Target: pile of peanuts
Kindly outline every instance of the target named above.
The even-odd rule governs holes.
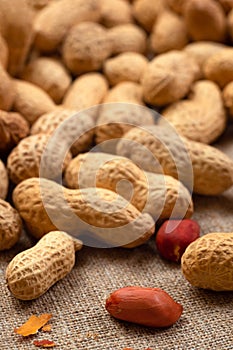
[[[113,246],[132,248],[142,245],[155,233],[156,223],[164,220],[190,218],[194,211],[191,191],[201,195],[219,195],[233,186],[233,160],[211,145],[222,135],[233,115],[233,0],[17,0],[0,0],[0,202],[0,250],[10,249],[18,242],[23,228],[39,241],[35,246],[17,255],[7,267],[6,276],[8,287],[15,297],[24,300],[34,299],[45,293],[51,286],[70,272],[75,262],[75,251],[81,249],[83,243],[73,237],[86,230],[95,237]],[[229,258],[233,245],[233,233],[212,233],[190,245],[182,260],[182,267],[185,277],[195,286],[217,290],[233,290],[233,273]],[[66,153],[62,164],[63,186],[48,178],[39,177],[42,158],[50,139],[59,126],[76,114],[75,126],[61,130],[61,142],[70,134],[78,136]],[[62,192],[68,206],[83,223],[70,228],[68,214],[57,193]],[[126,187],[117,194],[117,184],[125,179],[133,185],[133,195],[129,199]],[[184,160],[187,155],[191,164],[193,187],[182,171],[186,166]],[[215,272],[220,263],[226,274],[216,277]],[[54,146],[51,151],[55,163],[59,153]],[[46,209],[41,193],[46,191]],[[98,146],[98,152],[88,152],[94,146]],[[154,116],[156,110],[164,117]],[[7,189],[10,182],[14,193]],[[51,220],[51,211],[57,219]],[[215,248],[219,254],[211,254]]]

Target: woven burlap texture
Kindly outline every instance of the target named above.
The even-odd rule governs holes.
[[[25,234],[14,249],[0,254],[0,284],[1,288],[0,299],[1,310],[0,329],[0,348],[16,350],[27,349],[34,349],[33,340],[38,339],[51,339],[58,345],[55,349],[121,350],[126,347],[131,347],[135,350],[144,350],[149,347],[153,350],[233,350],[233,293],[216,293],[197,289],[193,287],[183,278],[179,265],[167,262],[161,259],[157,253],[153,239],[147,244],[132,250],[118,249],[97,249],[86,247],[78,253],[75,267],[69,275],[50,289],[45,295],[32,302],[24,302],[16,300],[10,293],[6,286],[4,275],[7,264],[18,252],[31,246],[32,242]],[[130,285],[135,285],[164,288],[175,300],[183,305],[184,311],[180,320],[172,327],[162,330],[145,328],[113,319],[105,310],[105,300],[109,293],[116,289]],[[210,232],[233,232],[233,189],[220,196],[210,198],[198,196],[194,196],[195,210],[194,218],[201,224],[202,234]],[[13,332],[14,328],[21,325],[32,314],[38,315],[44,313],[53,313],[52,333],[44,333],[40,332],[35,336],[24,339]],[[218,146],[233,158],[233,127],[229,127],[227,133],[220,141]]]

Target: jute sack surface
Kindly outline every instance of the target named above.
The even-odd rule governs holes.
[[[15,350],[36,349],[32,342],[36,339],[46,339],[53,340],[58,346],[54,349],[122,350],[126,347],[131,347],[135,350],[144,350],[149,347],[153,350],[233,350],[233,293],[216,293],[197,289],[193,287],[183,278],[179,265],[167,262],[160,258],[155,248],[154,239],[143,246],[132,250],[118,249],[97,249],[86,247],[78,253],[75,267],[69,275],[50,289],[45,295],[32,302],[25,302],[19,301],[12,297],[6,286],[4,275],[8,262],[19,252],[30,247],[33,242],[24,234],[20,241],[14,249],[0,254],[0,302],[1,308],[0,331],[0,348],[4,350],[9,349]],[[161,330],[145,328],[131,324],[118,321],[111,318],[104,308],[105,300],[109,293],[116,289],[130,285],[137,285],[164,288],[175,300],[183,305],[184,311],[181,318],[173,327]],[[214,231],[227,232],[233,232],[233,189],[217,197],[194,196],[195,210],[194,218],[199,222],[203,234]],[[35,336],[24,339],[13,332],[15,327],[21,326],[32,314],[38,315],[43,313],[53,313],[52,333],[44,333],[40,332]],[[225,136],[221,138],[217,146],[233,158],[233,127],[231,126]]]

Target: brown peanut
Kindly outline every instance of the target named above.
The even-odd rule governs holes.
[[[154,24],[159,17],[160,15],[163,11],[165,7],[165,2],[162,0],[157,0],[153,1],[149,0],[135,0],[133,4],[133,12],[134,16],[139,23],[145,30],[149,32],[151,31]]]
[[[125,1],[121,0],[111,0],[111,2],[108,0],[101,0],[100,3],[100,13],[101,17],[100,21],[104,26],[109,28],[113,27],[117,25],[129,23],[133,22],[132,13],[131,7],[130,4]]]
[[[126,52],[114,57],[109,59],[105,61],[104,68],[104,74],[108,79],[111,85],[115,85],[121,82],[125,81],[129,81],[139,83],[142,76],[148,64],[148,60],[142,55],[138,53],[132,52]]]
[[[71,83],[71,78],[69,74],[65,68],[60,61],[51,58],[43,57],[39,57],[28,64],[25,68],[22,74],[22,79],[40,87],[43,90],[51,97],[56,104],[60,103],[62,100]]]
[[[57,47],[61,44],[71,27],[78,23],[85,21],[98,21],[100,17],[100,9],[98,0],[61,0],[54,2],[42,9],[36,18],[34,23],[35,39],[35,45],[38,49],[42,51],[47,52],[55,51]]]
[[[178,14],[181,14],[182,15],[184,11],[184,7],[187,1],[185,0],[167,0],[167,2],[169,6],[172,10]]]
[[[122,197],[107,189],[100,189],[90,188],[79,190],[71,190],[64,188],[56,183],[45,179],[32,178],[24,181],[15,188],[13,195],[13,200],[15,205],[24,221],[29,232],[38,239],[50,231],[56,229],[56,225],[61,229],[66,228],[66,232],[76,235],[79,233],[89,231],[93,237],[98,237],[105,243],[116,246],[123,246],[127,248],[132,248],[140,245],[149,239],[154,232],[155,226],[154,219],[148,214],[141,214],[133,205],[129,203]],[[48,215],[49,212],[52,215],[53,223]]]
[[[18,144],[20,140],[26,137],[29,133],[29,126],[27,122],[20,114],[16,113],[9,113],[2,111],[0,111],[0,152],[3,153],[3,152],[7,152],[13,148],[14,146]]]
[[[31,129],[31,134],[34,135],[42,133],[50,135],[57,131],[59,133],[54,136],[57,138],[61,137],[64,142],[65,139],[69,143],[68,148],[70,147],[73,155],[76,155],[81,152],[88,150],[91,145],[93,141],[94,131],[94,122],[92,118],[88,114],[84,113],[79,113],[73,110],[58,108],[53,111],[45,114],[38,119],[34,124]]]
[[[13,107],[15,111],[23,115],[30,125],[34,123],[41,115],[50,111],[54,110],[56,106],[52,100],[47,93],[37,86],[28,82],[20,80],[16,80],[14,81],[16,88],[16,96],[14,100],[14,103]]]
[[[150,39],[151,48],[152,48],[154,52],[158,53],[162,53],[167,52],[173,50],[179,50],[183,48],[188,42],[188,35],[185,22],[183,18],[172,12],[166,10],[161,14],[155,23],[154,27],[153,27]]]
[[[194,82],[200,73],[199,68],[195,61],[194,61],[184,53],[179,51],[170,51],[170,52],[162,54],[154,58],[149,64],[142,78],[142,84],[145,101],[153,105],[161,106],[178,101],[186,95],[189,91],[193,82]]]
[[[0,219],[1,217],[0,224],[0,251],[7,250],[13,247],[18,241],[20,237],[22,230],[22,223],[19,215],[17,211],[8,203],[1,199],[0,200]]]
[[[45,149],[49,139],[49,135],[43,134],[36,135],[30,136],[20,141],[18,145],[14,148],[8,157],[7,163],[7,167],[10,179],[16,184],[22,181],[31,177],[39,177],[40,173],[40,166],[41,158]],[[54,148],[50,150],[53,154],[50,153],[54,164],[48,164],[47,166],[52,168],[54,171],[54,175],[59,174],[59,170],[61,171],[65,169],[71,159],[71,155],[69,152],[66,156],[64,160],[62,169],[56,169],[55,165],[59,160],[57,159],[58,147],[58,142],[54,143]]]
[[[233,118],[233,82],[232,82],[227,85],[226,86],[223,91],[223,98],[225,106],[228,110],[229,111],[229,115]]]
[[[0,109],[7,111],[9,111],[12,107],[15,97],[16,94],[15,89],[15,85],[13,81],[8,74],[0,64],[0,82],[1,80],[0,89]]]
[[[77,75],[85,73],[92,71],[96,71],[100,70],[105,60],[111,55],[112,51],[112,47],[110,39],[107,31],[104,27],[99,24],[91,22],[83,22],[73,27],[68,34],[64,42],[63,49],[63,59],[65,63],[68,68],[73,74]]]
[[[204,40],[215,41],[224,41],[226,33],[226,20],[223,8],[217,1],[211,0],[190,0],[185,3],[184,9],[184,16],[189,34],[194,41],[200,41]]]
[[[172,104],[162,112],[163,116],[176,128],[177,132],[191,140],[209,144],[213,142],[222,134],[225,129],[227,120],[222,99],[221,91],[215,83],[203,80],[195,83],[192,88],[187,100],[180,101]],[[162,119],[159,124],[163,124],[164,120]]]
[[[8,191],[8,186],[9,184],[7,171],[4,164],[0,158],[0,199],[5,199],[7,195]]]
[[[75,245],[73,240],[69,235],[64,232],[58,231],[52,231],[42,238],[35,246],[20,253],[14,257],[7,267],[5,276],[9,290],[15,297],[21,300],[32,300],[37,298],[44,294],[50,287],[63,278],[71,271],[75,263]]]
[[[125,81],[118,84],[108,91],[108,92],[105,97],[103,102],[106,103],[117,102],[121,103],[125,102],[139,104],[139,105],[143,105],[143,93],[141,85],[134,82]]]
[[[182,265],[182,271],[185,277],[193,286],[206,289],[210,289],[216,291],[233,291],[233,283],[232,260],[231,258],[233,245],[233,233],[210,233],[203,236],[189,245],[182,257],[181,263]]]
[[[206,195],[216,195],[222,193],[233,185],[233,161],[226,155],[214,147],[186,139],[184,137],[180,138],[171,128],[158,126],[149,126],[142,128],[134,128],[127,132],[122,140],[120,140],[117,146],[117,154],[123,156],[130,158],[133,162],[139,165],[144,169],[151,172],[157,172],[157,168],[154,165],[155,159],[160,163],[165,174],[177,178],[187,186],[190,187],[191,176],[193,171],[193,189],[195,193]],[[188,174],[189,161],[191,164],[189,178],[187,178]]]

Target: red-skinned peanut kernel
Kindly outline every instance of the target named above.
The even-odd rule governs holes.
[[[158,231],[156,238],[156,243],[158,251],[162,257],[168,260],[175,262],[180,262],[182,256],[187,246],[195,240],[200,237],[200,227],[196,221],[189,219],[185,219],[183,220],[171,220],[165,221]]]
[[[161,289],[157,288],[133,287],[125,287],[113,292],[106,301],[106,309],[112,316],[118,319],[150,327],[167,327],[173,325],[181,316],[183,309],[182,305],[174,301],[170,295]]]

